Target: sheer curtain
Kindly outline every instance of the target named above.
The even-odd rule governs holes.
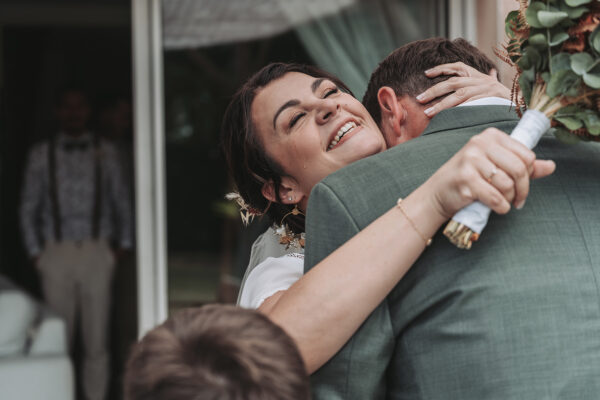
[[[444,2],[433,0],[307,0],[302,8],[295,7],[286,0],[279,0],[280,7],[308,52],[317,65],[337,75],[350,87],[359,99],[363,96],[371,73],[381,60],[394,49],[410,41],[428,37],[445,35],[444,15],[445,9],[439,5]],[[327,12],[326,7],[330,8],[331,12]]]

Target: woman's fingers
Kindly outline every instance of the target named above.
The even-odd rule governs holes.
[[[487,158],[499,169],[503,170],[514,182],[515,193],[513,203],[517,208],[521,207],[529,193],[529,177],[533,171],[533,163],[535,160],[535,154],[520,143],[516,141],[497,129],[488,129],[481,134],[476,136],[471,139],[480,149],[484,151]],[[485,178],[485,175],[492,172],[482,171]]]
[[[443,96],[456,91],[459,89],[481,85],[483,82],[481,78],[465,77],[457,77],[455,76],[438,83],[417,96],[416,99],[422,104],[424,104],[439,97]]]
[[[495,79],[490,76],[481,74],[483,76],[475,77],[453,77],[439,83],[431,87],[416,97],[417,101],[422,104],[426,104],[440,97],[448,95],[446,98],[442,99],[438,103],[427,109],[426,114],[431,117],[440,111],[447,108],[455,106],[464,102],[492,96],[506,98],[510,98],[510,90]]]
[[[508,203],[512,203],[515,197],[516,192],[514,182],[504,171],[493,166],[492,172],[488,177],[484,177],[487,183],[495,187],[502,195],[506,199]]]
[[[481,74],[478,70],[461,62],[452,63],[442,64],[425,71],[426,76],[430,78],[436,77],[442,75],[454,75],[466,77],[469,76],[477,76]]]
[[[466,101],[477,100],[475,99],[486,97],[486,94],[480,90],[478,86],[463,86],[450,84],[444,85],[443,84],[449,81],[445,81],[440,83],[429,89],[430,90],[434,89],[434,92],[442,93],[438,97],[450,93],[452,93],[432,106],[424,110],[424,112],[428,117],[432,117],[441,111],[458,105]],[[475,79],[473,78],[457,78],[460,79]],[[437,85],[443,85],[438,88]]]
[[[425,71],[426,77],[433,78],[442,75],[453,75],[453,77],[438,83],[417,96],[416,100],[422,104],[426,104],[442,96],[447,96],[438,103],[429,107],[424,111],[429,118],[443,110],[455,106],[464,102],[492,96],[500,97],[510,99],[510,90],[497,80],[497,70],[491,69],[487,75],[465,64],[459,62],[440,65]]]
[[[532,179],[536,179],[545,177],[551,174],[555,171],[556,165],[554,161],[548,160],[535,160],[533,166],[534,167],[531,176]]]
[[[534,153],[523,145],[497,129],[489,128],[480,134],[472,137],[468,143],[435,175],[450,184],[437,184],[433,186],[439,189],[437,197],[443,215],[452,215],[457,211],[477,199],[498,213],[505,213],[509,211],[512,203],[517,208],[522,208],[529,193],[530,179],[545,177],[555,171],[555,164],[551,161],[536,160]]]
[[[504,172],[512,179],[515,190],[513,204],[518,208],[522,207],[529,193],[530,182],[530,178],[534,179],[547,176],[554,172],[556,166],[553,161],[540,160],[536,160],[535,153],[513,138],[494,128],[490,128],[483,132],[483,133],[472,138],[476,145],[485,152],[487,158],[500,170]]]
[[[481,188],[477,191],[477,196],[478,200],[495,212],[499,214],[505,214],[509,211],[511,207],[509,201],[505,198],[501,192],[492,185],[485,182],[480,184]]]
[[[530,178],[539,178],[551,174],[555,169],[555,164],[551,161],[536,160],[533,152],[517,141],[495,128],[490,128],[470,139],[469,143],[466,147],[467,155],[471,156],[471,162],[475,163],[481,153],[491,165],[484,163],[479,163],[479,172],[484,180],[493,185],[510,201],[518,208],[522,207],[529,193]],[[514,191],[509,188],[511,182]],[[471,150],[467,146],[472,146]]]
[[[491,154],[487,153],[490,159],[497,167],[505,172],[513,181],[515,191],[514,195],[513,204],[518,207],[524,202],[529,192],[529,166],[515,154],[510,151],[500,147]]]

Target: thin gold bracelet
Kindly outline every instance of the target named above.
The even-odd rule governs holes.
[[[432,242],[432,238],[427,239],[416,226],[413,221],[409,218],[401,203],[402,203],[403,198],[399,198],[396,205],[412,227],[424,241],[426,244],[426,246],[430,246]]]

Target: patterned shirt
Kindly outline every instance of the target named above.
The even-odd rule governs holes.
[[[56,193],[58,200],[62,240],[80,241],[93,238],[93,211],[95,200],[95,163],[93,139],[89,132],[75,138],[60,133],[55,141],[56,149]],[[22,232],[26,249],[30,256],[36,256],[42,249],[45,242],[55,238],[49,182],[48,140],[33,147],[30,153],[26,167],[20,214]],[[101,164],[101,205],[99,225],[99,237],[116,241],[121,248],[132,248],[132,215],[129,191],[125,184],[122,167],[119,162],[116,150],[113,145],[100,139]]]

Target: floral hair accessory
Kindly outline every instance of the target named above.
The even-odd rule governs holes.
[[[286,246],[286,250],[292,247],[297,249],[304,248],[305,244],[305,233],[295,233],[291,230],[287,224],[285,224],[278,226],[276,225],[273,227],[276,233],[280,237],[279,243]]]
[[[240,208],[240,214],[242,221],[245,226],[249,225],[256,216],[262,216],[265,212],[258,209],[254,208],[247,204],[243,198],[238,192],[232,192],[225,195],[226,200],[235,201]]]

